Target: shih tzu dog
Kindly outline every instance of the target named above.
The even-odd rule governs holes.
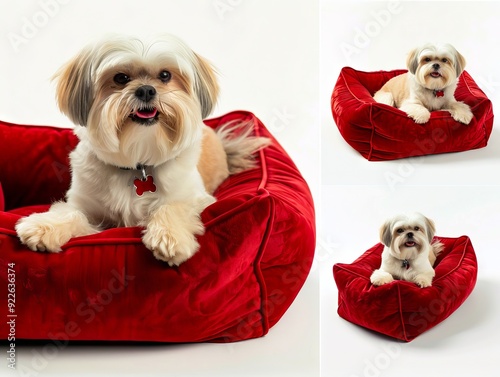
[[[421,287],[428,287],[432,285],[432,280],[435,274],[433,267],[437,256],[443,249],[443,243],[433,240],[435,232],[435,226],[433,221],[419,213],[408,216],[400,215],[386,221],[380,229],[380,237],[384,247],[382,254],[382,260],[380,268],[373,272],[370,279],[372,283],[377,286],[383,285],[391,282],[395,279],[400,279],[412,282]]]
[[[227,124],[215,132],[201,121],[211,113],[218,97],[218,86],[213,68],[207,61],[192,51],[185,43],[171,35],[164,35],[147,44],[135,39],[113,37],[85,48],[56,74],[58,106],[78,126],[75,132],[80,142],[70,156],[72,180],[64,201],[53,203],[48,212],[34,214],[19,221],[16,228],[20,240],[32,250],[56,252],[72,237],[89,235],[110,227],[129,226],[144,226],[142,239],[145,246],[152,251],[155,257],[171,265],[178,265],[190,258],[199,248],[196,237],[205,231],[199,214],[215,200],[212,194],[219,184],[231,174],[254,167],[253,153],[268,145],[270,139],[251,136],[252,128],[250,124]]]
[[[447,110],[455,120],[468,125],[474,116],[468,105],[455,99],[454,95],[459,77],[463,71],[466,63],[465,58],[452,46],[448,44],[441,46],[428,44],[410,51],[407,60],[408,72],[390,79],[374,96],[375,101],[399,108],[417,123],[422,124],[428,122],[432,110]]]

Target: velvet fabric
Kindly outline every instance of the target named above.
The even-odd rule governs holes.
[[[470,240],[466,235],[458,238],[450,238],[438,237],[444,245],[444,250],[438,257],[434,266],[436,274],[431,287],[421,288],[411,282],[396,280],[392,282],[378,287],[371,284],[370,279],[372,272],[380,267],[383,244],[378,244],[368,250],[351,264],[338,263],[334,265],[333,270],[334,279],[338,288],[338,314],[346,320],[379,333],[408,342],[440,323],[453,313],[466,299],[474,288],[477,278],[477,262],[473,247]]]
[[[346,66],[341,71],[331,97],[331,107],[334,120],[342,136],[349,145],[370,161],[379,161],[426,155],[470,150],[486,146],[493,127],[493,112],[491,102],[465,70],[460,77],[454,98],[469,105],[474,116],[468,126],[455,121],[447,111],[432,111],[430,120],[425,124],[417,124],[402,111],[393,107],[375,102],[373,95],[390,79],[407,71],[403,70],[368,72],[358,71]]]
[[[178,267],[169,267],[166,263],[156,260],[141,242],[141,228],[135,227],[109,229],[95,235],[70,239],[59,254],[29,252],[19,241],[14,230],[15,223],[23,216],[48,209],[50,202],[63,198],[69,184],[68,153],[78,143],[71,130],[0,123],[0,180],[4,191],[6,212],[0,212],[0,290],[7,292],[7,264],[14,263],[16,288],[16,339],[47,339],[55,341],[83,341],[230,342],[263,336],[282,316],[295,298],[309,273],[315,246],[315,218],[312,197],[305,181],[288,155],[257,118],[251,113],[239,111],[205,122],[214,128],[228,121],[239,120],[253,121],[256,134],[272,138],[272,145],[259,153],[258,168],[229,177],[216,191],[217,202],[207,208],[201,215],[207,231],[199,237],[200,249],[193,257]],[[0,324],[1,337],[5,339],[9,332],[6,320]],[[0,297],[2,312],[7,309],[7,293]]]

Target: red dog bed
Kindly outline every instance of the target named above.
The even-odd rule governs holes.
[[[391,160],[415,156],[463,151],[485,147],[491,133],[493,124],[493,112],[491,102],[479,88],[470,75],[464,71],[460,77],[455,97],[458,101],[462,101],[470,106],[474,116],[470,124],[465,125],[455,121],[447,111],[433,111],[428,123],[421,125],[416,123],[399,109],[375,102],[373,96],[388,80],[407,71],[403,70],[368,72],[357,71],[349,67],[344,67],[341,71],[331,98],[331,106],[334,119],[341,134],[347,143],[367,159],[373,161]]]
[[[473,290],[477,277],[477,261],[472,244],[467,236],[456,238],[438,238],[444,245],[444,250],[439,256],[434,266],[436,274],[431,287],[421,288],[413,283],[405,281],[396,281],[378,287],[371,285],[370,278],[373,271],[380,267],[383,245],[379,244],[366,251],[363,255],[351,264],[335,264],[333,268],[334,278],[338,288],[338,314],[343,318],[353,323],[383,334],[408,342],[443,321],[461,305]]]
[[[215,192],[218,201],[201,213],[207,231],[199,239],[201,250],[181,266],[173,268],[155,258],[141,243],[141,229],[136,227],[110,229],[95,235],[76,238],[67,243],[60,254],[36,253],[21,245],[13,227],[21,216],[48,209],[48,203],[62,198],[69,185],[68,153],[78,143],[71,130],[46,127],[33,127],[0,123],[0,179],[5,197],[5,212],[0,212],[0,242],[1,286],[0,305],[5,316],[0,328],[3,340],[10,333],[5,314],[16,314],[15,335],[17,339],[50,339],[56,341],[82,340],[188,342],[216,341],[225,342],[261,337],[278,321],[293,301],[307,277],[312,261],[315,245],[314,207],[308,187],[291,159],[255,116],[245,112],[236,112],[205,122],[212,127],[237,119],[254,121],[256,134],[270,137],[273,141],[271,146],[260,152],[259,167],[230,177]],[[11,313],[6,313],[8,283],[15,283],[15,302]]]

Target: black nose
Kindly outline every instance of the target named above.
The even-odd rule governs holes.
[[[440,67],[441,66],[437,63],[435,63],[431,66],[436,70],[438,70]]]
[[[139,99],[145,102],[148,102],[154,98],[156,94],[156,90],[153,86],[147,85],[146,85],[139,87],[135,92],[135,96]]]
[[[413,238],[414,234],[412,232],[408,232],[410,233],[407,233],[407,237],[409,238]]]

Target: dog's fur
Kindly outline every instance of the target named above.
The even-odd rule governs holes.
[[[252,124],[227,124],[215,132],[201,121],[210,114],[216,102],[219,90],[213,67],[179,39],[170,35],[163,35],[149,43],[130,38],[112,37],[85,48],[56,74],[58,106],[77,126],[75,132],[81,142],[70,155],[72,182],[65,201],[54,203],[48,212],[35,214],[20,220],[15,226],[21,241],[33,250],[56,252],[72,237],[92,234],[109,227],[128,226],[144,226],[143,242],[153,253],[156,258],[177,266],[192,256],[199,248],[196,236],[205,232],[199,214],[216,199],[211,194],[229,174],[254,167],[252,154],[269,144],[269,139],[251,136]],[[147,175],[153,178],[157,190],[140,195],[135,191],[134,180],[138,178],[144,180]]]
[[[400,279],[412,282],[421,287],[428,287],[432,285],[432,280],[435,274],[433,267],[437,256],[443,250],[443,244],[438,241],[432,241],[435,234],[435,226],[432,220],[420,214],[417,213],[409,216],[399,215],[386,221],[382,226],[380,230],[380,239],[384,246],[382,254],[382,260],[380,268],[374,271],[371,276],[371,283],[377,286],[383,285],[391,282],[395,279]]]
[[[463,71],[466,63],[465,58],[452,46],[448,44],[441,46],[428,44],[410,51],[407,62],[408,73],[399,75],[389,80],[379,91],[375,93],[374,98],[377,102],[396,107],[403,111],[418,124],[427,123],[433,110],[447,110],[455,120],[468,125],[474,116],[466,103],[456,101],[454,94],[457,86],[458,78]]]

